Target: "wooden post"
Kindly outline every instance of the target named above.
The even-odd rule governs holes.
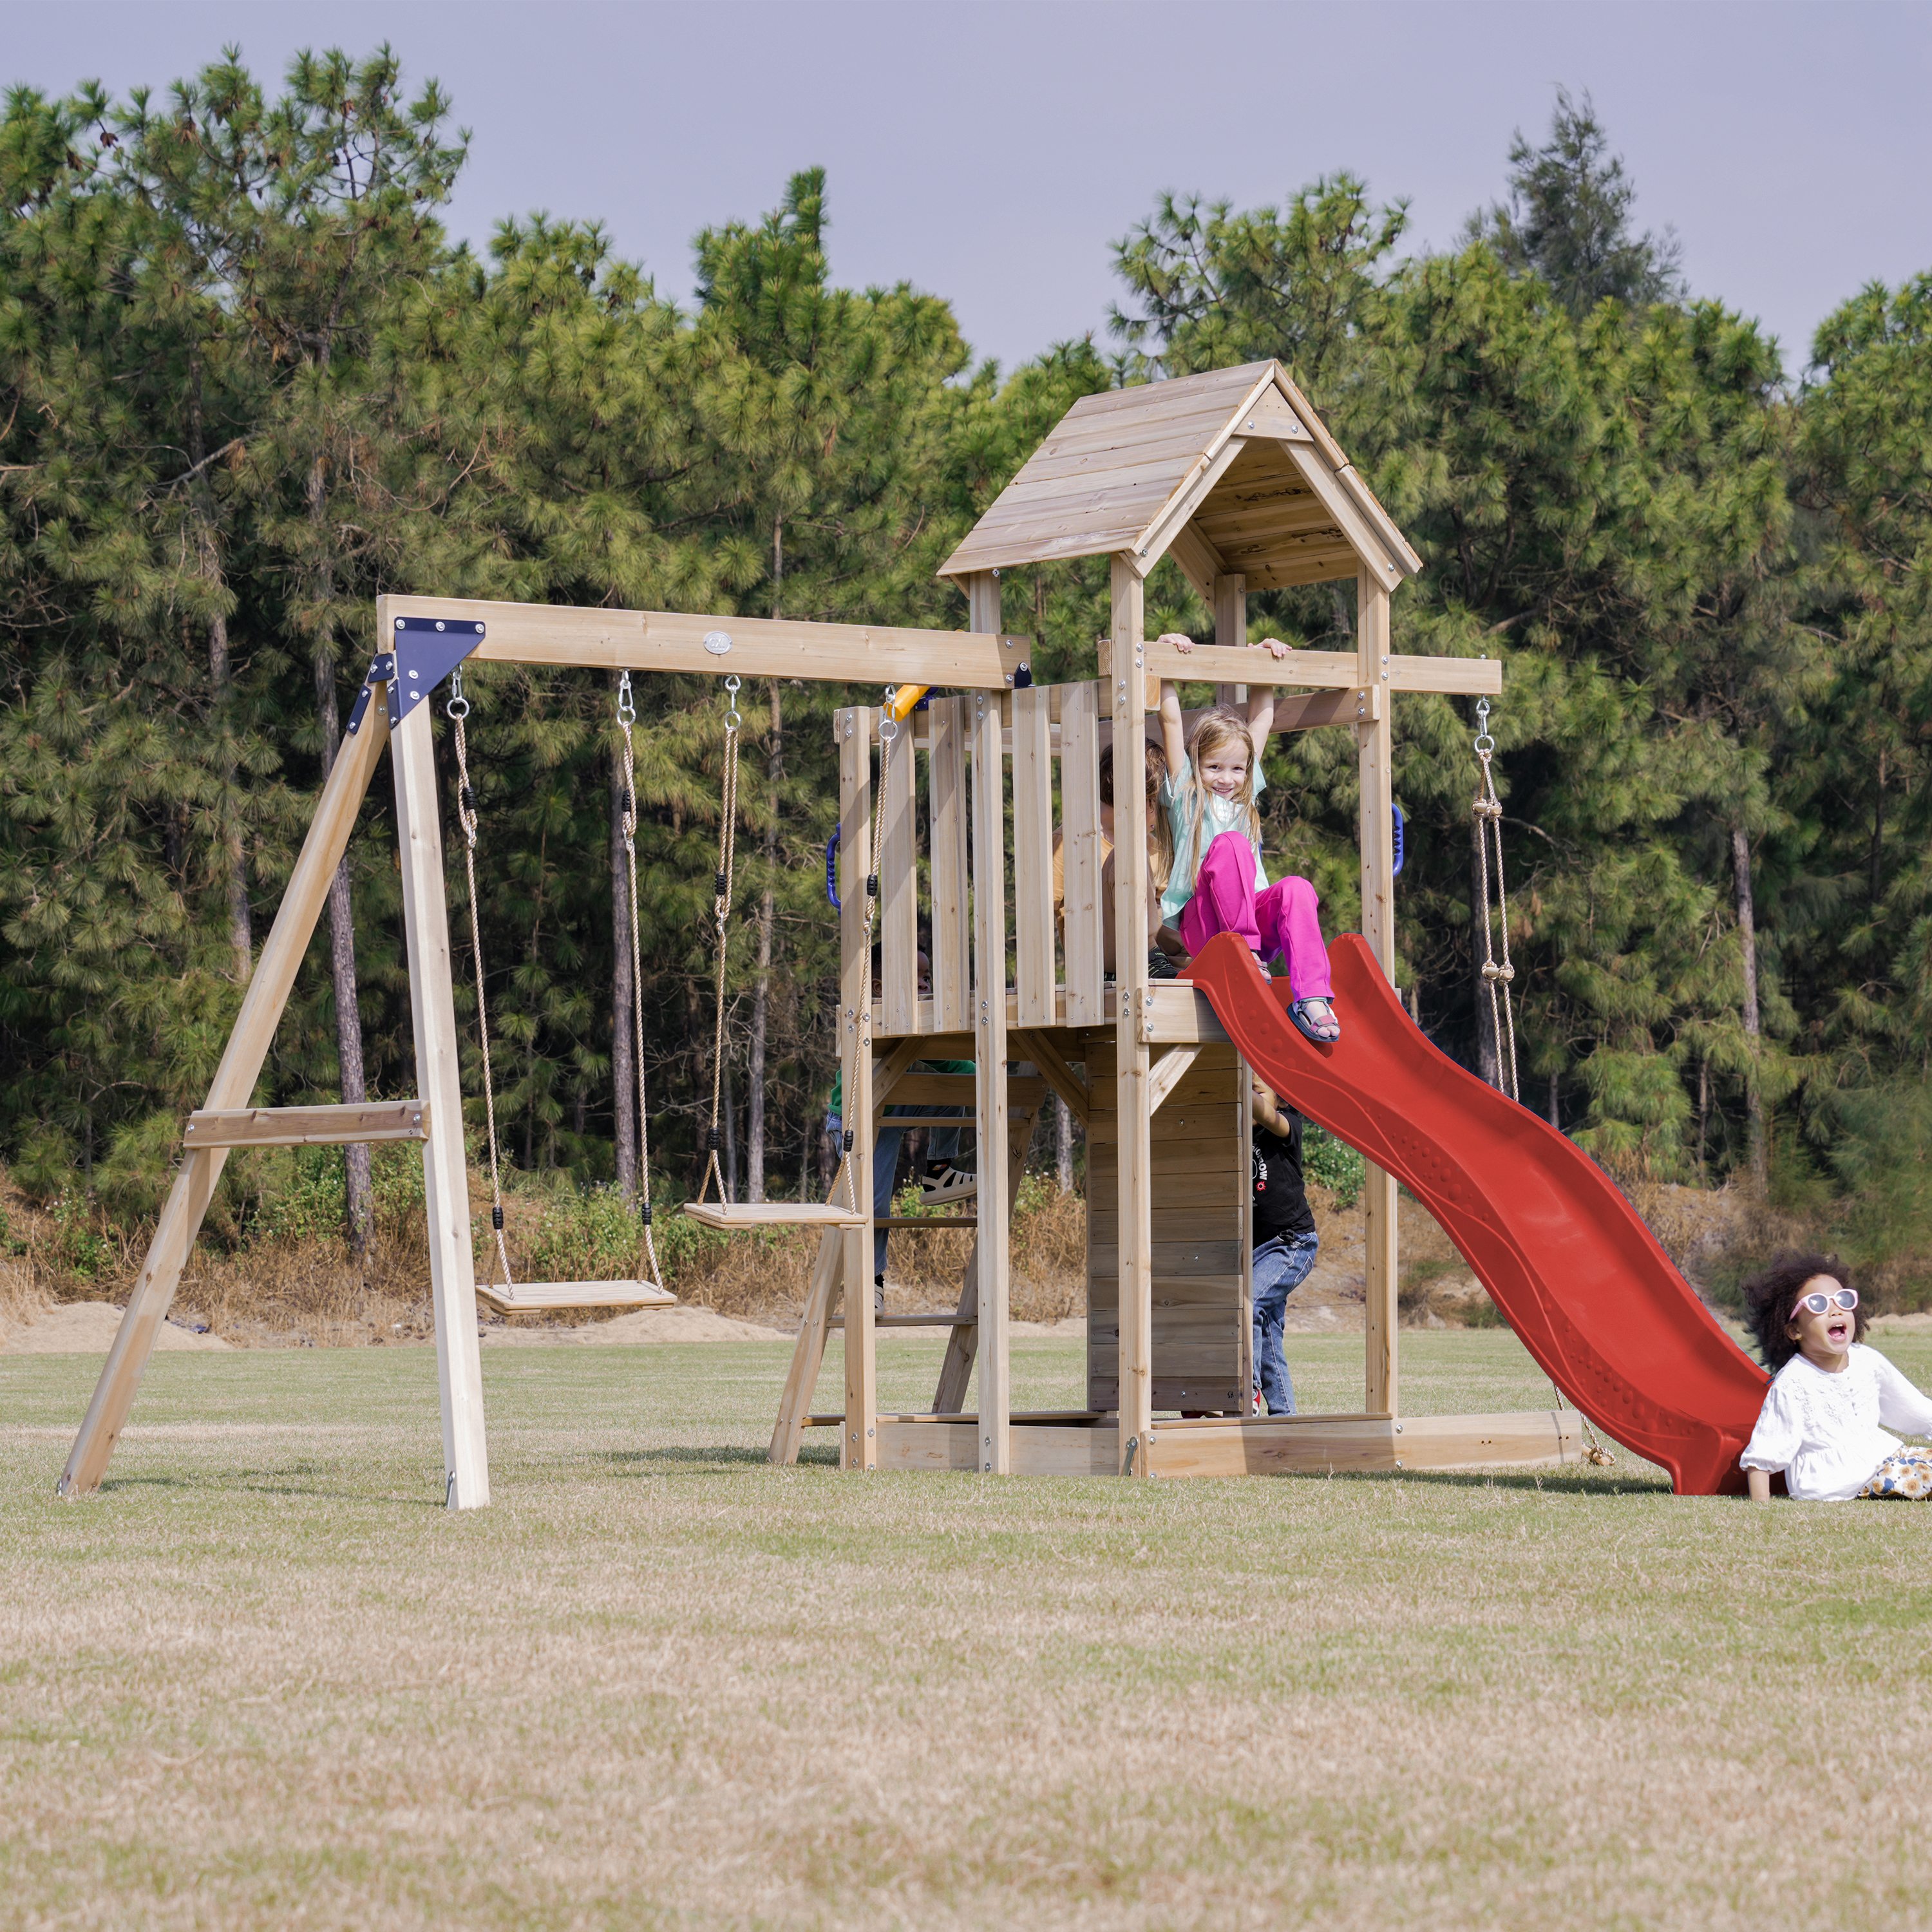
[[[1149,938],[1147,929],[1145,839],[1135,835],[1134,802],[1140,791],[1137,776],[1116,750],[1117,841],[1114,850],[1115,888],[1118,1196],[1119,1427],[1122,1472],[1138,1477],[1148,1474],[1152,1396],[1151,1223],[1151,1111],[1147,1102],[1150,1051],[1142,1033]],[[1112,562],[1112,650],[1109,697],[1116,747],[1137,747],[1144,732],[1144,586],[1128,555],[1117,554]]]
[[[457,1510],[487,1506],[490,1498],[458,1049],[434,760],[432,704],[426,700],[407,710],[396,731],[392,754],[414,1040],[420,1096],[430,1102],[433,1130],[424,1148],[425,1195],[441,1406],[447,1505]],[[391,633],[384,600],[378,599],[379,634]]]
[[[1214,610],[1216,646],[1223,647],[1245,647],[1247,643],[1246,586],[1245,575],[1237,572],[1218,575],[1214,580]],[[1246,701],[1246,684],[1238,682],[1220,682],[1216,686],[1216,703],[1232,704]]]
[[[1392,694],[1388,677],[1390,641],[1389,592],[1365,570],[1358,574],[1358,674],[1362,688],[1382,692],[1380,716],[1358,727],[1362,932],[1386,976],[1394,981],[1394,950],[1392,801]],[[1398,1406],[1396,1184],[1394,1177],[1371,1163],[1367,1168],[1364,1194],[1366,1220],[1366,1333],[1365,1408],[1373,1415],[1393,1415]]]
[[[356,735],[346,740],[327,782],[205,1104],[207,1109],[239,1108],[247,1106],[389,731],[380,688]],[[56,1490],[63,1496],[87,1493],[98,1488],[127,1418],[226,1157],[226,1149],[212,1148],[185,1156],[163,1210],[148,1252]]]
[[[978,1466],[982,1473],[1008,1474],[1011,1469],[1009,1322],[1011,1190],[1008,1166],[1000,1154],[1007,1144],[1005,852],[1004,702],[997,693],[974,693],[971,726],[976,1102],[979,1183],[976,1247],[978,1265]],[[979,572],[968,580],[972,624],[999,630],[1000,586],[994,572]]]
[[[841,920],[842,957],[839,1044],[846,1081],[842,1095],[841,1127],[854,1136],[848,1169],[854,1206],[867,1217],[865,1225],[844,1231],[842,1259],[845,1401],[840,1463],[846,1469],[869,1470],[877,1466],[877,1408],[872,1276],[873,1158],[872,1046],[872,974],[867,943],[865,882],[872,870],[870,750],[876,713],[869,707],[854,707],[837,713],[840,779],[841,846],[846,860]],[[900,749],[910,747],[908,729]]]

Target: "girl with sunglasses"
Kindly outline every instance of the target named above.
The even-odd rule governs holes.
[[[1785,1252],[1742,1285],[1751,1323],[1765,1365],[1774,1373],[1756,1427],[1740,1459],[1753,1499],[1768,1498],[1772,1472],[1784,1472],[1788,1495],[1799,1500],[1838,1501],[1859,1498],[1932,1498],[1932,1450],[1901,1444],[1887,1429],[1932,1435],[1932,1403],[1878,1351],[1863,1345],[1868,1318],[1835,1256]]]

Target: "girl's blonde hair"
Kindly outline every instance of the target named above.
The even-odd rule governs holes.
[[[1144,800],[1156,807],[1148,847],[1149,863],[1156,892],[1165,892],[1172,874],[1176,855],[1169,814],[1159,809],[1159,790],[1169,773],[1162,748],[1150,741],[1144,741]],[[1114,806],[1113,747],[1110,745],[1102,752],[1100,761],[1100,790],[1102,803],[1111,807]]]
[[[1246,771],[1234,800],[1241,813],[1240,828],[1258,854],[1263,836],[1255,791],[1256,760],[1252,732],[1244,714],[1228,706],[1217,706],[1205,712],[1197,722],[1188,745],[1190,770],[1184,787],[1184,806],[1189,825],[1188,886],[1191,890],[1202,856],[1208,790],[1200,776],[1202,759],[1234,743],[1240,745],[1247,754]]]

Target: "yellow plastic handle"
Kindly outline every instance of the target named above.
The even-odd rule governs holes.
[[[902,686],[897,688],[890,701],[884,706],[884,715],[895,722],[902,722],[909,716],[932,687]]]

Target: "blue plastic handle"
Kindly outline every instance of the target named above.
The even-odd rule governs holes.
[[[836,860],[841,838],[841,826],[836,824],[826,848],[826,892],[832,908],[836,911],[843,911],[836,888]]]
[[[1392,804],[1393,825],[1393,860],[1392,876],[1399,875],[1402,869],[1405,854],[1405,817],[1400,804]]]

